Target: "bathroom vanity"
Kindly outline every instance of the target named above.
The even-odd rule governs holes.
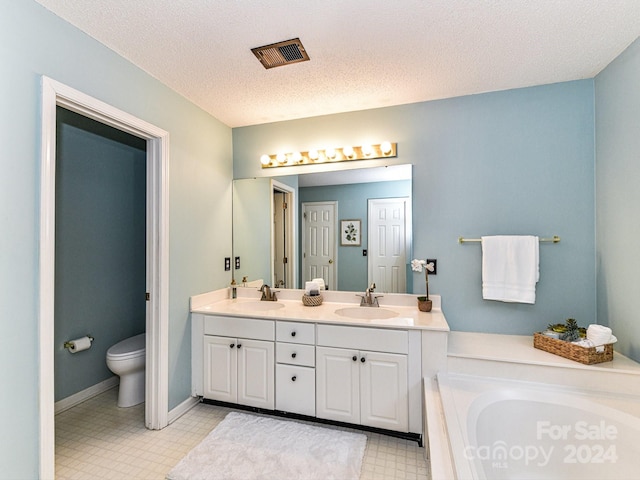
[[[278,302],[261,302],[254,288],[239,288],[237,299],[227,298],[226,290],[191,298],[192,324],[192,395],[210,400],[379,429],[418,438],[423,435],[422,377],[434,374],[446,360],[448,326],[440,308],[439,298],[434,297],[435,308],[430,313],[418,312],[414,295],[386,294],[379,307],[360,307],[355,292],[323,292],[324,303],[310,308],[301,304],[302,290],[281,291]]]

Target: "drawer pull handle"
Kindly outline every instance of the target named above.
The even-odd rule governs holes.
[[[366,360],[365,357],[361,357],[361,359],[360,359],[362,363],[365,363]]]
[[[238,349],[240,349],[242,345],[243,344],[238,343],[237,346]]]
[[[293,358],[296,358],[297,354],[297,352],[296,354],[295,352],[291,354],[292,359]]]
[[[229,348],[234,348],[235,346],[235,344],[233,343],[229,345],[231,347]]]
[[[290,379],[295,382],[297,377],[295,376],[294,376]]]
[[[354,355],[352,358],[353,361],[357,361],[357,356]]]
[[[296,331],[292,331],[291,334],[292,337],[295,337],[296,335]]]

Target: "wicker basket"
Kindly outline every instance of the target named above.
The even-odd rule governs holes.
[[[596,352],[596,347],[584,347],[565,341],[553,338],[540,333],[534,333],[534,347],[569,359],[575,361],[588,365],[611,361],[613,360],[613,344],[608,344],[604,345],[604,351],[600,353]]]
[[[303,294],[302,299],[302,301],[303,305],[308,306],[318,306],[322,304],[323,300],[323,299],[322,295],[310,296]]]

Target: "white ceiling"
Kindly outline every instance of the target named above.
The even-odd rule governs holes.
[[[37,0],[39,3],[92,36],[231,127],[242,126],[416,102],[594,77],[640,35],[640,0],[88,0]],[[299,37],[310,56],[311,61],[266,70],[251,52],[251,48]]]

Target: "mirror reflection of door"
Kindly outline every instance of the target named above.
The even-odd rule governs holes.
[[[302,288],[305,282],[317,278],[323,278],[327,289],[337,290],[336,265],[336,232],[337,202],[309,202],[302,205],[303,212],[302,217],[303,226],[302,231],[304,236],[303,243],[303,281]]]
[[[294,270],[296,262],[294,251],[295,236],[293,230],[294,221],[293,216],[295,203],[293,190],[280,182],[272,181],[273,211],[272,244],[273,285],[277,288],[296,288]]]
[[[377,291],[388,293],[406,293],[407,233],[407,223],[406,219],[411,217],[407,213],[409,198],[386,198],[384,199],[369,199],[368,204],[369,241],[368,258],[369,284],[375,283]]]

